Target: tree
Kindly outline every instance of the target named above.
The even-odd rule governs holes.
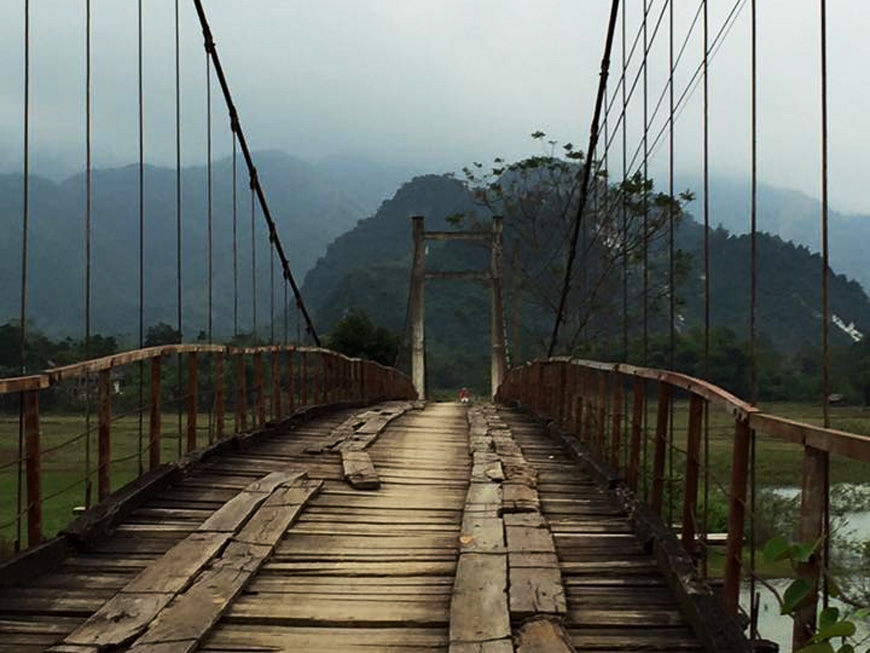
[[[147,328],[145,340],[145,346],[148,347],[181,343],[182,339],[181,333],[170,325],[164,322],[159,322]]]
[[[625,318],[632,336],[641,331],[644,293],[650,321],[660,321],[670,296],[668,243],[670,235],[684,216],[684,205],[693,198],[688,191],[676,197],[654,191],[653,182],[637,174],[613,184],[599,162],[595,162],[590,197],[580,221],[577,257],[571,280],[563,333],[563,348],[574,351],[585,341],[617,341]],[[497,157],[489,168],[478,162],[463,169],[464,183],[486,213],[504,217],[506,259],[514,261],[508,273],[506,306],[513,311],[528,303],[531,314],[540,316],[541,327],[554,322],[566,266],[567,250],[580,199],[580,179],[584,157],[570,142],[560,146],[540,131],[531,135],[543,144],[544,154],[509,163]],[[677,249],[674,256],[675,287],[688,274],[691,256]],[[474,228],[485,228],[475,215],[457,215],[450,218],[457,227],[466,222]],[[623,316],[623,287],[630,313]],[[537,327],[536,332],[546,333],[547,329]]]
[[[399,345],[399,336],[393,334],[384,327],[374,325],[365,312],[359,309],[350,309],[337,323],[328,338],[328,344],[329,348],[349,356],[365,358],[387,365],[393,365]]]

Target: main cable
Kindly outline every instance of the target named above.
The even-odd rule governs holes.
[[[564,280],[554,326],[548,351],[548,356],[552,357],[558,340],[559,328],[564,314],[577,247],[580,224],[588,197],[591,172],[593,163],[592,156],[597,144],[599,131],[599,122],[607,80],[609,74],[610,58],[615,29],[615,25],[619,6],[619,0],[612,0],[608,29],[604,53],[601,64],[599,85],[586,155],[583,177],[577,212],[572,226],[571,247],[569,251]]]
[[[271,235],[274,239],[274,246],[281,261],[284,276],[291,285],[292,290],[306,322],[306,329],[313,339],[316,345],[320,347],[320,341],[310,316],[305,306],[301,293],[290,268],[289,262],[280,239],[277,234],[276,228],[245,137],[238,116],[226,78],[217,53],[209,24],[204,9],[202,0],[193,0],[200,20],[205,42],[205,47],[213,62],[215,71],[219,81],[230,116],[232,127],[238,138],[248,169],[251,181],[252,190],[256,195]]]

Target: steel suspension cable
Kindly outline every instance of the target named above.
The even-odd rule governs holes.
[[[570,286],[571,276],[576,254],[580,225],[588,196],[591,172],[593,163],[592,158],[598,139],[598,130],[599,122],[610,64],[610,57],[615,29],[615,24],[619,7],[619,0],[612,0],[608,29],[604,53],[601,66],[599,85],[591,128],[589,142],[586,152],[586,160],[583,173],[583,179],[577,212],[572,226],[571,245],[568,256],[565,274],[554,326],[547,355],[552,356],[557,344],[560,324],[563,318]]]
[[[750,209],[750,305],[749,330],[750,385],[751,405],[756,406],[758,398],[758,376],[756,339],[757,333],[757,208],[757,23],[756,0],[751,0],[750,5],[751,52],[750,79],[751,88],[750,151],[751,158]],[[750,635],[753,639],[757,633],[757,618],[755,592],[756,549],[755,544],[755,521],[754,516],[749,522],[750,554]],[[756,497],[756,441],[754,429],[750,433],[750,509],[755,515]]]
[[[182,267],[182,209],[181,112],[180,19],[180,13],[179,0],[175,0],[174,11],[175,37],[175,110],[176,152],[176,186],[175,190],[176,198],[176,266],[177,336],[180,343],[183,339],[183,290]],[[180,401],[177,407],[177,458],[182,457],[183,408]],[[182,357],[180,353],[176,359],[177,375],[176,396],[182,397]]]
[[[703,273],[704,321],[703,344],[703,377],[709,380],[710,366],[710,251],[709,244],[710,222],[709,179],[709,78],[708,59],[709,33],[708,0],[703,0],[703,117],[703,191],[704,195],[703,212]],[[710,448],[709,437],[710,432],[709,409],[704,410],[704,440],[703,451],[705,471],[704,478],[704,504],[702,520],[705,545],[703,549],[702,566],[702,574],[706,578],[708,574],[707,535],[709,531],[709,461]]]
[[[252,298],[252,334],[256,340],[258,330],[257,317],[258,308],[257,295],[256,247],[256,239],[255,218],[256,212],[255,205],[254,182],[252,178],[250,181],[250,222],[251,244],[251,276]]]
[[[207,338],[209,343],[213,343],[213,180],[212,147],[211,84],[211,59],[206,52],[206,107],[207,145],[207,262],[208,283],[207,288]]]
[[[21,263],[21,273],[19,319],[19,363],[21,376],[25,375],[27,370],[26,359],[27,350],[26,336],[28,262],[29,210],[29,151],[30,129],[30,1],[25,0],[24,7],[24,98],[23,121],[23,177]],[[21,393],[19,400],[19,418],[17,480],[17,509],[15,550],[21,549],[21,518],[23,507],[23,465],[24,443],[24,397]]]
[[[237,194],[237,140],[234,131],[232,137],[232,231],[233,241],[232,246],[233,268],[233,335],[238,336],[238,229]]]
[[[644,55],[642,64],[643,78],[643,178],[643,249],[642,253],[643,263],[642,328],[642,365],[646,365],[648,361],[648,304],[649,272],[648,245],[649,199],[646,187],[648,179],[648,58],[649,51],[647,19],[645,10],[643,29]],[[644,0],[644,8],[648,0]]]
[[[622,120],[622,176],[623,192],[620,193],[622,218],[622,258],[622,316],[623,360],[627,362],[628,358],[628,252],[627,244],[628,238],[627,207],[624,190],[627,179],[627,120]],[[627,65],[626,56],[626,20],[627,4],[623,4],[621,20],[622,34],[622,58],[623,76]],[[626,116],[628,103],[625,84],[622,84],[621,94],[622,114]]]
[[[320,341],[291,271],[289,262],[278,234],[261,184],[242,128],[238,118],[238,114],[216,49],[211,31],[204,9],[202,0],[194,0],[195,5],[202,29],[207,53],[210,55],[219,81],[230,116],[232,127],[238,138],[240,146],[248,168],[252,188],[258,200],[277,254],[281,262],[284,276],[290,284],[297,302],[306,322],[306,328],[312,337],[316,345],[320,346]]]
[[[830,410],[831,380],[829,338],[830,315],[829,296],[829,192],[828,177],[829,170],[828,105],[827,24],[827,0],[820,0],[820,19],[821,107],[821,193],[822,205],[821,212],[822,268],[821,292],[822,296],[823,402],[823,426],[830,429]],[[823,490],[824,494],[823,509],[823,536],[822,567],[828,569],[830,562],[830,469],[829,454],[825,454]],[[823,608],[829,608],[830,588],[828,574],[823,574]]]
[[[138,228],[139,248],[138,327],[138,341],[140,349],[144,347],[144,93],[143,70],[143,0],[138,0],[137,6],[138,10],[137,32],[138,54],[138,135],[139,149],[138,172]],[[138,417],[138,450],[139,454],[137,459],[139,475],[143,474],[143,413],[139,410]],[[139,405],[143,406],[144,390],[144,361],[138,361],[138,393]]]
[[[627,59],[623,55],[623,69],[619,80],[614,88],[613,95],[606,104],[605,115],[605,119],[609,118],[609,113],[613,108],[619,104],[616,101],[617,94],[621,91],[624,95],[625,91],[627,71],[627,66],[630,64],[640,40],[642,33],[642,27],[639,27],[634,37]],[[626,32],[624,24],[622,26],[622,49],[625,50],[626,42]],[[648,8],[648,10],[652,8],[652,2]],[[623,13],[625,9],[623,4]],[[624,23],[624,13],[623,15],[623,23]]]
[[[85,360],[90,360],[91,322],[91,298],[92,210],[93,206],[92,189],[93,176],[92,163],[92,87],[91,79],[92,73],[91,44],[92,31],[91,10],[91,0],[86,0],[85,5],[85,152],[86,159],[85,170],[85,192],[86,202],[84,220],[85,262],[84,287],[84,336],[83,351]],[[84,504],[86,508],[90,507],[91,493],[90,466],[90,435],[84,439]],[[85,422],[86,432],[90,434],[91,414],[90,392],[91,388],[90,375],[85,375]]]
[[[669,139],[668,182],[668,192],[670,200],[668,206],[668,260],[669,264],[668,283],[669,307],[669,369],[673,370],[675,361],[675,271],[674,256],[675,252],[674,215],[673,199],[674,195],[674,147],[675,143],[674,124],[674,97],[673,88],[675,60],[674,55],[674,28],[673,1],[669,8],[669,75],[668,79],[669,101],[669,122],[670,126]],[[668,434],[669,442],[668,469],[669,505],[668,523],[673,523],[673,472],[674,464],[673,459],[674,409],[673,396],[669,402],[669,427]]]

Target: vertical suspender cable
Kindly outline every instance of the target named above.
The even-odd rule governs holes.
[[[211,58],[206,51],[206,101],[207,149],[207,270],[208,277],[207,288],[207,339],[210,344],[213,340],[213,191],[212,146],[211,88]]]
[[[85,257],[84,292],[84,356],[86,360],[90,358],[91,323],[91,263],[92,231],[91,227],[92,215],[92,121],[91,117],[92,105],[91,76],[91,0],[86,0],[85,7],[85,151],[86,158],[85,189],[86,202],[84,220]],[[90,427],[91,421],[90,376],[85,374],[85,414],[84,463],[84,504],[86,508],[90,507],[91,493],[90,462]]]
[[[138,0],[138,127],[139,149],[138,174],[139,213],[138,220],[139,255],[138,318],[138,336],[139,348],[144,347],[144,103],[143,80],[143,4],[142,0]],[[143,474],[143,415],[142,411],[144,392],[144,361],[138,361],[138,467],[139,475]]]
[[[642,364],[646,365],[648,361],[648,292],[649,288],[648,247],[649,195],[647,191],[648,175],[648,66],[649,47],[648,36],[648,0],[643,1],[643,57],[641,65],[643,66],[643,185],[643,251],[642,255],[643,273],[642,322]]]
[[[251,239],[251,270],[252,292],[252,329],[254,338],[256,338],[258,329],[257,326],[257,282],[256,259],[256,241],[255,216],[256,212],[255,205],[254,182],[251,178],[250,213]]]
[[[270,322],[270,344],[275,344],[275,319],[276,321],[275,304],[275,253],[274,246],[270,246],[270,313],[271,317]]]
[[[703,296],[704,300],[703,363],[703,378],[709,379],[710,345],[710,254],[709,245],[710,223],[709,180],[709,86],[708,65],[709,35],[708,0],[703,0],[703,192],[704,196],[703,213],[704,228],[703,233]],[[704,554],[702,559],[703,575],[706,579],[708,573],[707,536],[709,529],[709,410],[706,408],[704,415],[704,487],[703,534],[705,539]]]
[[[233,131],[232,158],[232,219],[233,247],[232,251],[233,261],[233,336],[238,335],[238,226],[237,203],[237,137]]]
[[[669,12],[669,72],[668,81],[669,103],[669,148],[668,171],[669,196],[668,213],[668,259],[669,263],[668,284],[669,306],[669,369],[673,370],[675,361],[675,270],[674,255],[675,251],[674,214],[673,200],[674,196],[674,42],[674,1],[670,0],[668,8]],[[669,411],[668,482],[670,500],[668,502],[668,523],[673,523],[673,511],[674,505],[673,483],[674,451],[673,444],[674,422],[673,397],[671,398]]]
[[[30,5],[29,0],[25,0],[24,7],[24,105],[23,128],[23,201],[22,224],[21,277],[19,323],[19,343],[20,371],[23,376],[26,372],[26,326],[27,304],[28,241],[29,221],[29,124],[30,102]],[[22,394],[20,401],[17,476],[16,550],[20,550],[21,542],[21,520],[23,509],[23,467],[24,441],[24,398]]]
[[[825,429],[830,427],[829,399],[831,392],[829,337],[830,314],[828,281],[829,275],[828,204],[828,111],[827,84],[827,23],[826,0],[820,0],[821,56],[821,157],[822,207],[821,224],[822,246],[822,336],[823,362],[823,421]],[[827,536],[830,531],[830,477],[829,462],[826,461],[824,476],[823,537],[823,568],[827,568],[830,558],[830,537]],[[825,574],[823,584],[823,606],[828,607],[830,593],[827,573]]]
[[[559,328],[565,311],[572,273],[573,266],[576,255],[580,224],[588,197],[590,180],[592,169],[592,156],[598,141],[599,132],[598,128],[610,63],[610,56],[615,29],[615,24],[619,7],[619,0],[612,0],[608,29],[604,53],[601,64],[599,84],[591,127],[589,143],[586,150],[586,163],[584,167],[580,194],[577,211],[572,228],[571,241],[559,304],[548,350],[548,357],[553,355],[558,339]]]
[[[622,239],[622,339],[623,361],[628,362],[628,235],[627,206],[624,189],[627,179],[627,100],[626,77],[627,73],[626,50],[626,20],[627,6],[625,2],[622,7],[621,24],[622,86],[621,90],[622,110],[622,174],[623,192],[619,194],[621,199]]]
[[[751,222],[750,239],[750,382],[751,404],[756,405],[758,398],[758,378],[756,342],[757,322],[757,141],[757,35],[756,0],[751,0],[751,199],[750,218]],[[757,634],[757,617],[755,589],[756,548],[755,543],[756,471],[756,437],[753,429],[750,433],[750,518],[749,522],[750,554],[750,637],[755,638]]]
[[[182,272],[182,181],[181,158],[181,103],[180,80],[180,23],[179,0],[175,0],[175,105],[176,137],[176,286],[177,308],[177,328],[179,341],[183,340],[183,295]],[[177,455],[180,459],[182,454],[183,404],[181,400],[182,394],[182,358],[180,354],[177,358],[177,379],[176,396],[178,401],[177,406]]]

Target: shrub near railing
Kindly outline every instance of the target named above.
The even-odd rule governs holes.
[[[71,505],[90,506],[93,481],[96,485],[95,500],[102,500],[121,485],[158,466],[168,457],[179,458],[234,433],[265,426],[267,419],[279,420],[312,405],[352,401],[366,403],[381,399],[409,399],[417,396],[409,379],[395,369],[318,348],[285,346],[238,348],[213,345],[171,345],[137,350],[49,370],[31,376],[0,379],[0,395],[18,396],[20,405],[17,422],[19,442],[6,442],[2,448],[17,453],[0,460],[0,474],[15,475],[4,494],[15,499],[11,510],[0,510],[0,537],[5,531],[14,551],[22,548],[25,527],[28,548],[40,543],[44,537],[43,515],[45,502],[63,497]],[[75,393],[87,414],[82,428],[69,434],[46,434],[40,422],[40,396],[72,383],[77,384],[66,392]],[[82,475],[58,489],[43,465],[53,468],[56,459],[64,459],[63,474],[68,475],[70,469],[83,469]],[[134,379],[140,372],[139,401],[116,394],[119,378]],[[125,426],[140,433],[137,444],[113,438],[113,427]],[[163,424],[174,412],[179,418],[174,437]],[[68,461],[65,456],[75,448],[82,450],[78,460]],[[112,414],[119,404],[128,406],[125,415]],[[90,459],[92,442],[96,445],[93,465]],[[46,480],[53,490],[45,495]],[[175,439],[175,448],[166,442]],[[125,474],[119,479],[113,471]],[[123,456],[112,455],[117,449]]]
[[[747,522],[753,534],[758,526],[748,498],[754,439],[762,434],[802,447],[801,499],[797,533],[797,541],[824,543],[827,537],[825,519],[829,488],[829,455],[835,455],[870,464],[870,437],[807,424],[765,413],[711,383],[678,373],[628,365],[562,358],[542,359],[508,371],[496,400],[517,402],[541,417],[551,419],[584,442],[597,460],[610,466],[638,499],[644,500],[660,518],[666,519],[666,467],[673,472],[674,430],[674,399],[680,395],[689,401],[684,448],[678,452],[686,459],[679,473],[683,493],[678,511],[680,540],[686,551],[696,556],[709,546],[707,535],[698,528],[699,489],[702,471],[706,487],[713,482],[709,469],[702,469],[702,441],[711,406],[725,410],[731,421],[730,480],[724,485],[728,506],[723,595],[725,608],[734,618],[738,615],[741,578],[745,567]],[[826,548],[821,544],[796,567],[808,590],[794,609],[794,649],[808,645],[814,635]],[[654,396],[652,460],[647,460],[647,402]],[[754,551],[747,552],[754,565]]]

